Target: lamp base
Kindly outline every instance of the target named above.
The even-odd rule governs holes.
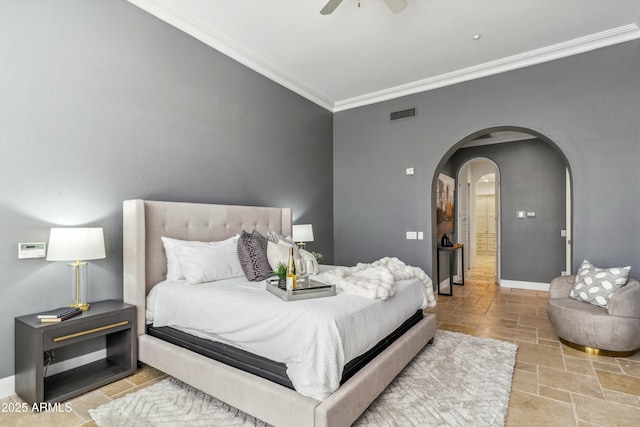
[[[79,303],[77,304],[70,304],[69,307],[78,308],[83,311],[87,311],[90,310],[90,304],[86,303]]]

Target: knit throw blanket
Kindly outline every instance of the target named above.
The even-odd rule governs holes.
[[[393,296],[396,290],[396,281],[416,278],[422,282],[425,288],[429,307],[435,306],[436,302],[433,290],[432,280],[422,269],[408,265],[396,258],[386,257],[372,263],[359,263],[353,267],[342,267],[322,273],[316,280],[335,285],[340,292],[358,294],[373,298],[385,300]]]

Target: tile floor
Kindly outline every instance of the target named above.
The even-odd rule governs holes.
[[[640,426],[640,350],[626,358],[615,358],[589,355],[565,346],[559,342],[546,316],[547,292],[501,288],[494,283],[493,266],[489,258],[478,262],[479,267],[471,270],[465,279],[465,286],[454,286],[452,297],[439,296],[437,307],[431,310],[437,314],[439,328],[466,333],[471,335],[498,339],[518,344],[518,349],[509,407],[506,422],[506,427],[525,426],[573,426],[580,427],[603,426]]]
[[[454,297],[439,296],[437,307],[431,310],[437,314],[439,328],[512,342],[519,345],[506,426],[559,426],[566,427],[623,426],[640,426],[640,351],[627,358],[611,358],[589,355],[561,345],[546,317],[547,292],[507,289],[495,285],[492,272],[493,268],[489,260],[468,273],[464,286],[454,286]],[[163,373],[144,365],[135,375],[70,400],[72,411],[57,413],[18,413],[0,412],[0,426],[95,426],[88,414],[88,410],[154,383],[165,377]],[[0,400],[3,409],[21,400],[17,395]]]
[[[13,403],[23,403],[22,399],[15,395],[4,399],[0,399],[0,409],[4,408],[6,410],[0,413],[0,426],[15,427],[96,427],[90,416],[88,411],[110,401],[141,389],[157,382],[166,377],[164,373],[143,364],[136,374],[70,400],[69,405],[72,410],[64,413],[64,405],[59,412],[34,412],[30,411],[17,413],[8,411]]]

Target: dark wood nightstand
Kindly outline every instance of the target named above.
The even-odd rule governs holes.
[[[15,392],[31,405],[37,402],[61,402],[135,373],[137,366],[136,307],[132,305],[113,300],[91,303],[91,309],[77,316],[58,323],[41,323],[36,314],[15,318]],[[101,359],[45,377],[46,367],[51,358],[52,353],[65,347],[74,347],[74,353],[82,350],[82,343],[88,344],[89,340],[95,340],[94,345],[103,343],[105,357]]]

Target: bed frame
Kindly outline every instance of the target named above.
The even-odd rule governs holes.
[[[324,401],[303,396],[293,390],[146,334],[145,322],[146,296],[152,286],[166,277],[166,261],[161,236],[187,240],[216,241],[226,239],[244,230],[250,232],[254,229],[265,235],[269,231],[290,236],[292,227],[292,209],[135,200],[128,200],[123,202],[124,301],[137,306],[138,359],[263,421],[276,426],[350,426],[395,377],[434,336],[436,328],[435,315],[429,314],[360,370]]]

